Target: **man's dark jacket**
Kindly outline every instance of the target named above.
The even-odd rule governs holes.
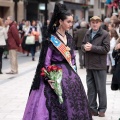
[[[100,28],[96,35],[95,35],[92,40],[91,36],[92,30],[87,31],[87,32],[84,38],[83,42],[82,49],[85,53],[85,63],[86,69],[89,69],[102,70],[106,69],[106,63],[107,59],[106,61],[107,53],[109,52],[110,48],[110,37],[107,31],[106,31],[101,28]],[[86,42],[90,42],[92,45],[92,49],[89,51],[85,51],[84,48],[84,44],[88,43]]]

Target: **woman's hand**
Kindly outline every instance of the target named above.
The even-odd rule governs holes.
[[[120,43],[115,46],[115,50],[116,50],[120,49]]]
[[[53,85],[54,81],[52,80],[48,80],[48,82],[50,85],[52,89],[54,89]]]

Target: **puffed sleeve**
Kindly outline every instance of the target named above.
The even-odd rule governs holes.
[[[51,66],[51,60],[53,51],[53,47],[52,43],[49,43],[49,44],[46,55],[45,60],[45,65],[46,69],[50,64]]]

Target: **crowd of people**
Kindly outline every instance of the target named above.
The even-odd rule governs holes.
[[[90,18],[90,22],[82,21],[79,24],[78,20],[74,25],[72,24],[73,20],[73,16],[67,11],[63,5],[56,4],[54,10],[52,18],[48,27],[48,32],[46,32],[52,36],[47,37],[46,48],[44,43],[43,45],[43,49],[40,56],[38,65],[34,79],[32,85],[29,98],[26,107],[24,115],[23,120],[27,120],[30,115],[30,119],[35,118],[35,120],[50,119],[54,120],[55,119],[59,120],[64,118],[64,120],[79,119],[92,120],[92,116],[104,117],[107,109],[107,100],[106,85],[106,81],[107,73],[113,74],[111,86],[111,90],[119,90],[120,88],[119,71],[120,73],[120,55],[119,51],[120,47],[120,28],[119,26],[120,22],[119,17],[120,19],[120,11],[118,14],[114,14],[109,18],[105,18],[103,22],[99,16],[94,16]],[[41,67],[50,68],[51,63],[61,67],[62,71],[63,71],[62,84],[63,95],[62,95],[64,103],[60,105],[57,97],[54,93],[54,89],[55,81],[48,77],[44,77],[38,74],[42,72]],[[77,77],[75,66],[76,66],[75,60],[75,56],[73,50],[74,48],[74,43],[77,49],[78,49],[79,55],[80,68],[82,69],[85,67],[87,70],[86,82],[87,84],[87,96],[88,101],[87,102],[89,107],[86,106],[86,102],[86,97],[84,93],[80,78]],[[72,63],[69,63],[64,53],[67,50]],[[63,50],[59,49],[60,44],[64,44]],[[76,106],[75,108],[72,104],[74,98],[74,105]],[[44,53],[46,58],[42,58]],[[44,113],[40,110],[45,109]],[[73,29],[69,28],[73,25]],[[79,88],[82,88],[79,93]],[[77,81],[80,85],[78,87]],[[73,38],[69,35],[72,34]],[[80,96],[82,92],[83,96]],[[84,95],[84,100],[82,99]],[[98,96],[98,101],[96,100]],[[74,94],[72,93],[74,90]],[[41,107],[40,105],[44,105]],[[71,97],[69,96],[74,95]]]
[[[91,115],[104,117],[105,116],[105,112],[107,108],[107,103],[106,84],[106,73],[108,74],[112,74],[111,90],[120,90],[120,74],[119,76],[120,68],[120,11],[117,12],[119,13],[113,13],[111,17],[110,18],[106,18],[102,21],[98,16],[91,17],[89,25],[86,21],[82,21],[77,28],[74,33],[74,38],[75,44],[78,50],[79,55],[80,69],[86,68],[87,70],[87,75],[86,80],[87,84],[88,92],[87,91],[88,97],[89,105],[91,109],[92,113],[93,114]],[[97,94],[99,100],[97,104]]]
[[[120,90],[120,73],[119,75],[120,69],[120,10],[115,15],[115,13],[109,18],[105,18],[103,22],[99,16],[92,16],[89,23],[83,20],[79,24],[78,20],[73,26],[73,14],[69,12],[63,4],[57,3],[55,5],[54,12],[52,16],[51,21],[47,21],[46,26],[42,27],[41,23],[37,21],[33,20],[32,22],[23,20],[18,26],[12,17],[8,16],[4,23],[2,19],[0,18],[0,69],[0,74],[2,74],[2,56],[5,49],[5,58],[7,58],[7,50],[6,45],[9,51],[9,55],[11,66],[11,70],[6,74],[17,74],[18,72],[17,54],[18,48],[22,48],[22,52],[27,54],[28,57],[31,52],[32,60],[33,62],[35,59],[35,55],[37,46],[40,46],[42,40],[42,47],[40,56],[34,79],[30,91],[30,93],[23,118],[23,120],[42,120],[46,119],[47,120],[60,120],[64,118],[64,120],[69,120],[73,119],[78,120],[92,120],[92,116],[105,117],[105,113],[107,108],[106,80],[107,73],[113,74],[111,86],[112,90]],[[61,104],[59,103],[58,96],[55,94],[54,89],[55,81],[48,77],[45,77],[40,74],[43,69],[42,67],[51,69],[52,64],[57,65],[62,71],[62,82],[61,80],[63,103]],[[80,78],[77,73],[74,50],[75,46],[78,49],[80,66],[79,64],[80,69],[87,68],[86,84],[87,83],[87,97],[83,86]],[[98,95],[98,101],[96,100]]]
[[[6,20],[3,20],[1,17],[0,20],[0,53],[0,74],[2,74],[2,60],[3,54],[5,59],[8,59],[8,54],[10,59],[11,68],[9,72],[6,73],[9,74],[17,74],[18,72],[17,54],[17,52],[20,52],[24,54],[26,53],[28,57],[30,52],[31,53],[32,59],[33,62],[35,59],[35,54],[36,52],[40,47],[42,40],[42,34],[41,30],[42,26],[40,22],[34,20],[30,22],[31,21],[25,20],[23,19],[20,23],[16,23],[12,16],[8,16]],[[31,41],[33,38],[33,43],[31,43]]]
[[[107,67],[106,72],[107,70],[107,74],[113,74],[113,78],[111,79],[113,79],[112,83],[119,83],[120,84],[118,79],[119,75],[119,66],[118,68],[119,64],[119,60],[120,62],[118,55],[119,57],[119,47],[118,47],[120,44],[119,45],[120,33],[120,11],[117,12],[119,13],[113,13],[111,17],[109,17],[105,18],[102,22],[101,20],[101,25],[100,27],[108,32],[110,36],[110,49],[107,54],[107,59],[106,57],[107,64],[106,62]],[[79,57],[80,67],[82,70],[85,66],[86,68],[85,59],[85,55],[82,49],[81,48],[86,32],[91,29],[91,25],[85,21],[81,21],[80,24],[76,24],[79,25],[75,28],[74,37],[75,44],[77,48],[79,53]],[[118,85],[116,86],[115,86],[112,84],[111,89],[119,89]],[[117,57],[117,61],[116,59]],[[114,54],[115,53],[117,54]]]

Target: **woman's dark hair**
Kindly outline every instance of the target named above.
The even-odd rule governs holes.
[[[32,26],[35,21],[35,27],[36,25],[37,24],[35,20],[32,20],[31,24]]]
[[[119,27],[120,21],[120,20],[116,19],[117,20],[114,20],[115,27]]]
[[[54,10],[50,23],[48,27],[48,33],[51,34],[56,32],[56,29],[59,25],[59,21],[61,18],[62,21],[66,19],[68,15],[69,16],[70,16],[73,14],[69,12],[64,4],[56,3],[55,6]]]
[[[111,38],[114,37],[115,37],[116,41],[117,40],[119,36],[118,35],[116,31],[117,30],[112,29],[110,32],[111,34]]]

